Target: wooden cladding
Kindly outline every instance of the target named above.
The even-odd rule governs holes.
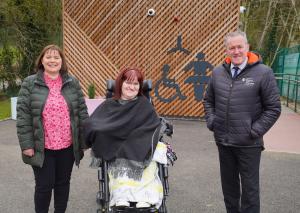
[[[205,116],[202,102],[203,92],[211,71],[210,65],[215,66],[219,65],[224,60],[224,51],[223,38],[229,32],[237,29],[239,18],[239,0],[219,0],[215,1],[205,0],[104,0],[63,0],[64,37],[64,48],[70,70],[81,82],[85,95],[89,84],[94,83],[96,87],[96,95],[105,96],[106,79],[114,79],[120,68],[127,66],[137,67],[144,71],[146,78],[151,79],[153,83],[152,97],[155,107],[160,115],[174,117],[180,117],[199,118]],[[154,16],[147,16],[148,9],[152,9],[156,12]],[[181,50],[186,49],[187,53]]]

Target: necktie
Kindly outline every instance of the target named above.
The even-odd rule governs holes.
[[[237,77],[239,69],[239,67],[234,67],[232,68],[234,71],[232,78],[235,79]]]

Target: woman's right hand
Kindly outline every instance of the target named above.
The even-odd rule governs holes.
[[[35,156],[34,155],[34,149],[26,149],[22,151],[23,154],[29,157]]]

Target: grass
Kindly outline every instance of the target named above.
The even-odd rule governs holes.
[[[6,99],[4,100],[0,100],[0,120],[6,119],[11,117],[11,106],[10,99]]]

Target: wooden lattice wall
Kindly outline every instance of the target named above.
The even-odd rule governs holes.
[[[88,86],[91,82],[96,85],[96,94],[104,97],[107,79],[115,78],[120,67],[131,66],[142,68],[147,78],[152,79],[154,88],[152,92],[154,104],[159,114],[174,117],[203,117],[204,113],[201,94],[196,98],[194,91],[194,84],[185,81],[195,75],[202,83],[206,84],[206,79],[210,74],[210,68],[206,69],[205,74],[196,74],[198,69],[188,66],[197,61],[197,53],[205,53],[205,60],[213,66],[219,65],[224,60],[224,51],[223,38],[230,31],[237,30],[239,18],[239,0],[108,0],[63,0],[64,49],[68,62],[70,72],[80,80],[86,95]],[[167,52],[177,46],[181,36],[182,48],[188,49],[189,53],[183,51]],[[156,11],[154,16],[147,16],[147,11],[152,8]],[[163,76],[163,69],[167,79],[161,80]],[[182,97],[176,96],[177,91],[181,92]]]

